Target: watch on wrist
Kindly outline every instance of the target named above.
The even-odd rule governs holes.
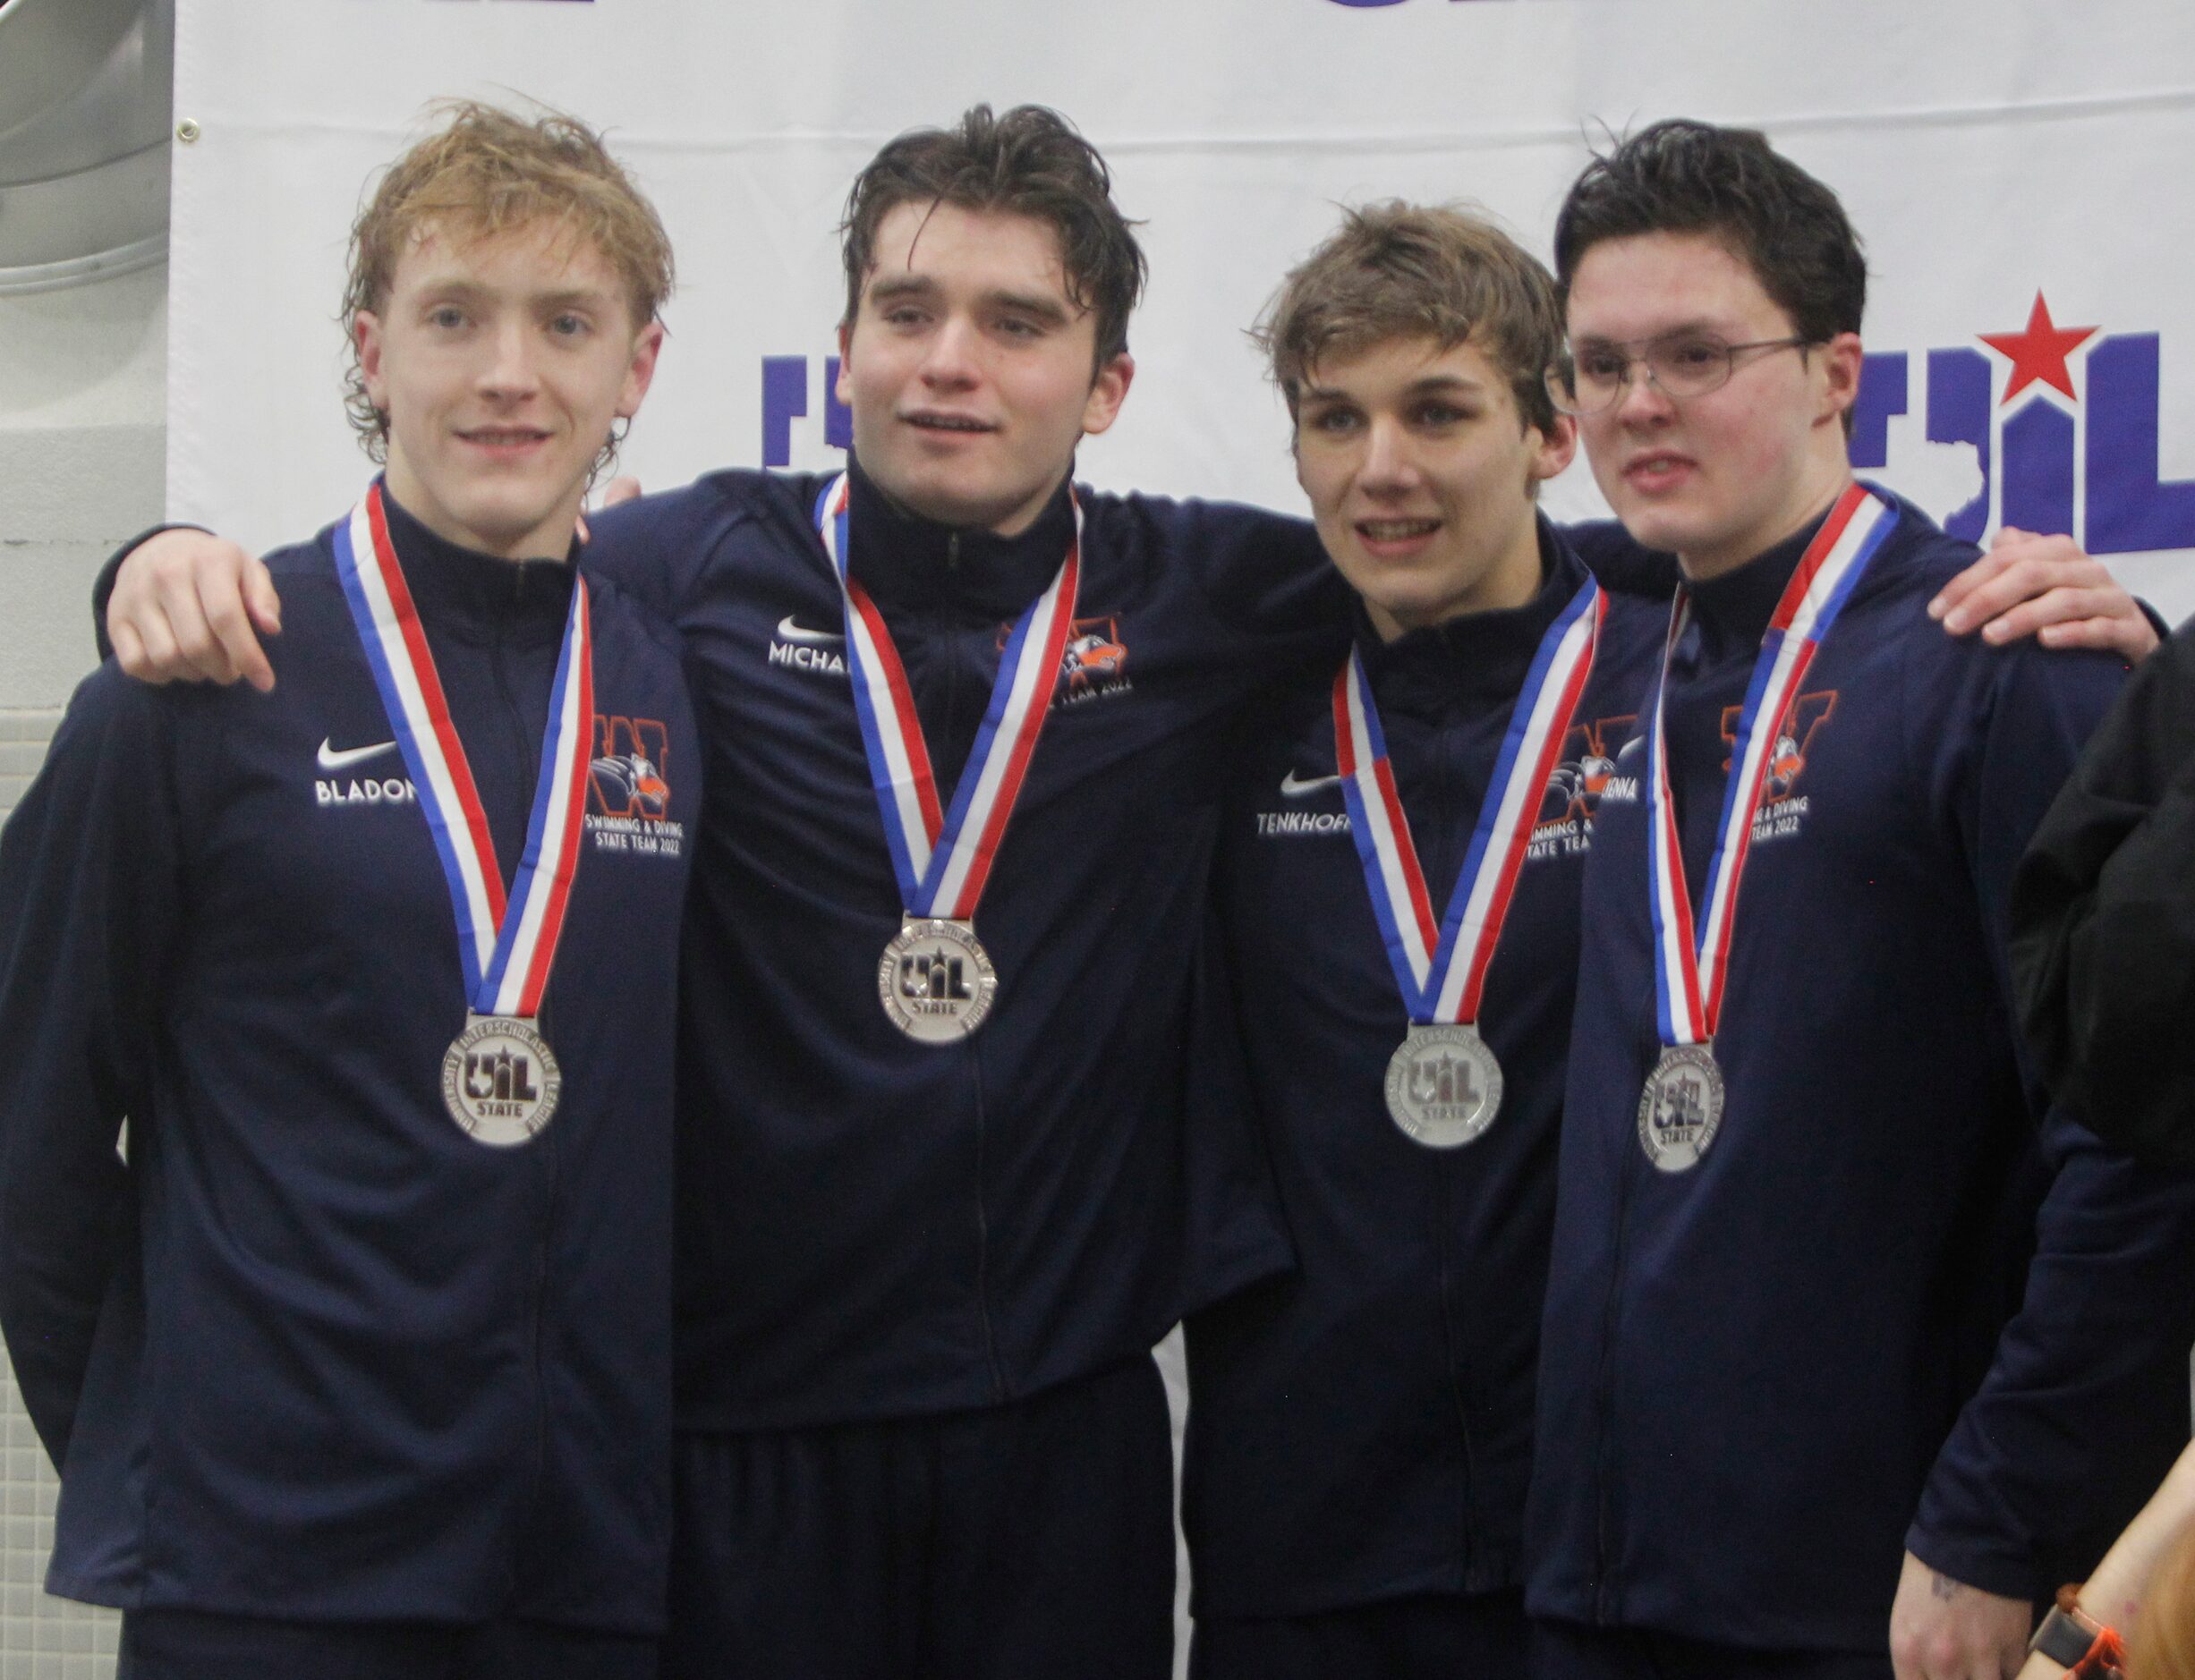
[[[2039,1653],[2069,1670],[2078,1667],[2106,1630],[2075,1606],[2063,1600],[2047,1613],[2028,1645],[2030,1654]]]

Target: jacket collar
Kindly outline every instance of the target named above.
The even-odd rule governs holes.
[[[430,530],[398,504],[384,484],[382,499],[390,535],[413,600],[425,624],[469,640],[531,642],[560,639],[569,610],[578,546],[575,539],[566,560],[505,560],[451,542]]]
[[[849,569],[881,607],[948,609],[983,619],[1013,620],[1042,593],[1059,570],[1074,537],[1074,515],[1069,498],[1070,471],[1031,526],[1013,537],[1001,537],[984,529],[953,527],[915,514],[889,498],[849,454]]]
[[[1358,602],[1355,612],[1357,645],[1382,709],[1435,717],[1457,708],[1473,711],[1513,701],[1524,684],[1544,633],[1589,578],[1584,564],[1543,514],[1537,521],[1542,573],[1542,587],[1529,602],[1514,608],[1469,614],[1410,632],[1391,642],[1383,641]]]

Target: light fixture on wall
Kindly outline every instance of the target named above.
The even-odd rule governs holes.
[[[103,278],[161,261],[166,252],[174,0],[0,0],[0,293],[46,289]]]

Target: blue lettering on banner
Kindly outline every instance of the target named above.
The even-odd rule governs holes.
[[[1862,473],[1891,467],[1891,421],[1918,412],[1923,438],[1942,459],[1930,462],[1930,485],[1905,482],[1908,456],[1892,483],[1925,505],[1952,535],[1978,541],[1998,524],[2072,535],[2092,555],[2195,548],[2195,480],[2160,478],[2161,335],[2152,332],[2108,335],[2057,328],[2042,315],[2042,332],[1989,335],[1984,349],[1972,344],[1867,355],[1853,417],[1850,459]],[[762,465],[790,466],[793,422],[812,413],[814,358],[795,355],[761,358]],[[838,359],[821,358],[824,443],[836,450],[851,446],[851,412],[835,397]]]
[[[1851,460],[1863,473],[1890,466],[1890,420],[1919,409],[1925,440],[1956,461],[1938,462],[1937,503],[1956,497],[1952,483],[1971,493],[1959,505],[1929,507],[1950,534],[1975,541],[2000,524],[2073,536],[2089,554],[2105,555],[2195,548],[2195,479],[2161,479],[2159,455],[2161,335],[2154,331],[2106,335],[2097,328],[2057,328],[2039,297],[2026,332],[1986,335],[1987,350],[1966,344],[1930,349],[1918,359],[1904,352],[1868,354],[1853,413]],[[1918,359],[1922,378],[1917,393],[1912,381]]]
[[[765,356],[762,360],[761,423],[763,467],[790,466],[792,420],[809,414],[809,358],[803,356]],[[838,449],[850,448],[852,438],[850,410],[836,397],[839,358],[832,356],[824,359],[822,393],[826,445]]]

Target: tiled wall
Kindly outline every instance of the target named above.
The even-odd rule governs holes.
[[[0,1680],[109,1680],[114,1673],[119,1619],[112,1613],[47,1597],[41,1585],[52,1541],[57,1482],[9,1373],[0,1386]],[[0,819],[12,810],[38,768],[60,714],[57,710],[0,708]]]
[[[42,761],[47,745],[61,717],[58,710],[0,708],[0,820],[12,810]]]

